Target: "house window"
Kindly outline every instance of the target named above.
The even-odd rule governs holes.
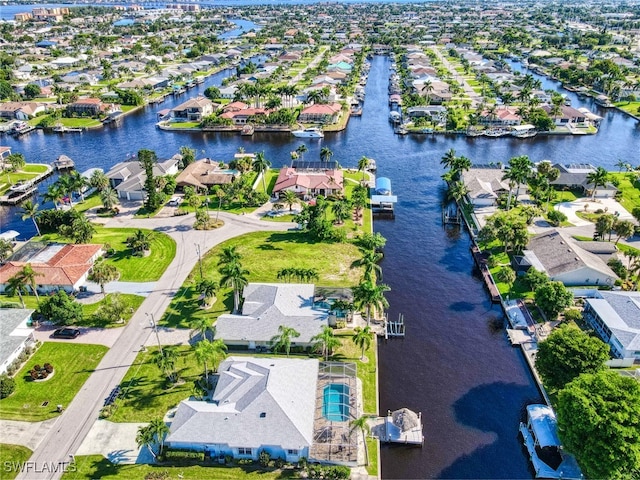
[[[298,450],[296,449],[288,449],[287,452],[288,455],[292,455],[297,456],[298,454]]]
[[[238,449],[238,454],[241,455],[252,455],[252,450],[251,448],[241,447],[239,448]]]

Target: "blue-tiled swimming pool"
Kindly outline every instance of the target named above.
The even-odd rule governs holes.
[[[334,421],[347,421],[349,417],[349,386],[342,384],[330,384],[325,387],[323,391],[323,399],[322,414],[327,420]]]

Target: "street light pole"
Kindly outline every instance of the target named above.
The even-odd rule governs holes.
[[[149,319],[149,323],[151,327],[154,331],[156,336],[159,348],[160,353],[163,357],[164,356],[162,347],[157,329],[157,325],[154,318],[153,313],[152,313],[146,312],[148,313],[145,313]]]
[[[196,243],[194,243],[196,250],[198,254],[199,267],[200,277],[201,281],[203,278],[203,272],[202,259],[201,254],[200,245]]]

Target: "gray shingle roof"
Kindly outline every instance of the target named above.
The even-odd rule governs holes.
[[[606,291],[598,291],[597,294],[600,298],[586,299],[593,309],[616,337],[626,350],[640,350],[640,292]]]
[[[4,308],[0,310],[0,364],[4,362],[10,354],[14,352],[18,346],[24,342],[27,337],[31,334],[32,329],[26,328],[26,323],[31,317],[34,311],[33,309],[16,309]]]
[[[300,449],[312,444],[318,368],[318,361],[314,359],[257,358],[249,357],[230,357],[220,365],[219,372],[220,377],[213,395],[213,402],[187,400],[180,403],[171,425],[167,442],[201,443],[206,444],[227,444],[232,447],[246,447],[257,448],[263,445],[281,446],[286,449]]]
[[[221,315],[216,322],[216,338],[222,338],[225,342],[244,341],[269,342],[278,332],[278,326],[283,325],[291,327],[300,333],[300,337],[294,339],[294,343],[309,343],[312,337],[321,332],[322,328],[328,324],[328,311],[313,306],[314,292],[315,288],[313,284],[273,284],[251,283],[244,290],[244,300],[242,315]]]

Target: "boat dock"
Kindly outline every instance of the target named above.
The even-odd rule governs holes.
[[[75,164],[73,160],[66,155],[62,154],[53,162],[53,166],[55,170],[59,171],[70,170],[75,168]]]
[[[6,195],[0,196],[0,205],[11,206],[17,205],[29,198],[37,191],[37,185],[43,181],[54,173],[54,168],[50,165],[46,165],[47,169],[45,172],[34,178],[18,185],[15,185],[10,188]]]
[[[404,318],[403,314],[398,314],[398,321],[388,321],[385,317],[384,322],[384,335],[385,339],[397,337],[405,337],[405,331]]]
[[[493,280],[487,264],[488,256],[480,251],[477,245],[473,244],[471,248],[472,255],[476,264],[481,272],[485,283],[490,293],[492,303],[500,303],[501,297],[498,289]]]
[[[380,442],[422,446],[424,441],[423,429],[421,419],[421,412],[416,413],[406,408],[402,408],[393,412],[388,411],[386,417],[376,417],[370,420],[369,423],[372,437],[377,438]]]
[[[378,177],[375,181],[375,188],[371,195],[370,200],[371,207],[374,218],[383,219],[395,219],[394,206],[397,202],[397,196],[391,194],[391,184],[390,179],[383,177]]]

